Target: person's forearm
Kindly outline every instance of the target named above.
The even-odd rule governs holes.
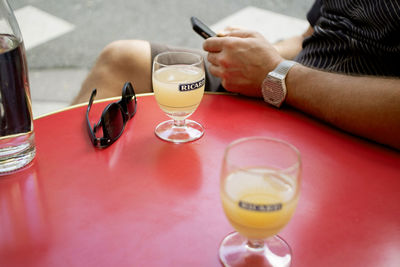
[[[344,130],[376,141],[400,149],[400,79],[394,78],[365,77],[351,76],[325,72],[316,70],[299,65],[295,65],[289,72],[286,81],[288,90],[287,103],[292,106],[314,116],[332,124]]]

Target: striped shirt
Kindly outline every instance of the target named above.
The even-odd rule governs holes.
[[[389,76],[400,77],[400,0],[317,0],[307,16],[310,23],[314,28],[314,34],[303,41],[303,49],[295,60],[306,66],[336,72],[350,74]]]

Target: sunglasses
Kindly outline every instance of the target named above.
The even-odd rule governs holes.
[[[98,123],[93,125],[92,129],[89,119],[89,113],[93,102],[97,92],[97,90],[93,89],[88,105],[86,116],[88,128],[88,132],[92,142],[94,146],[101,148],[105,148],[109,146],[118,139],[121,135],[125,127],[126,122],[134,116],[136,112],[137,104],[136,96],[132,85],[130,82],[126,82],[122,90],[122,98],[118,102],[110,103],[103,111],[100,119]],[[101,128],[103,131],[103,137],[96,137],[96,132]]]

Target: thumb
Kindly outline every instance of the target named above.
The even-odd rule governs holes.
[[[236,28],[231,27],[230,28],[226,28],[223,33],[224,35],[222,36],[226,36],[244,38],[255,37],[257,33],[254,31],[246,29],[243,29],[235,27]]]
[[[228,26],[226,27],[221,31],[219,31],[217,35],[220,37],[224,36],[228,36],[230,33],[231,32],[235,30],[241,30],[241,28],[240,27]]]

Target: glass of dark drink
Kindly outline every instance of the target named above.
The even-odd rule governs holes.
[[[0,175],[14,171],[23,167],[30,163],[35,157],[35,149],[33,123],[26,57],[22,36],[13,12],[6,0],[0,0]]]

